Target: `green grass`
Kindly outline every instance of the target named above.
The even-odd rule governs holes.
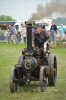
[[[0,43],[0,100],[66,100],[66,48],[59,48],[51,49],[52,53],[56,55],[57,56],[58,64],[58,78],[57,83],[55,87],[48,87],[47,91],[43,93],[40,92],[39,83],[36,82],[32,83],[32,81],[30,86],[26,86],[19,88],[17,92],[13,94],[10,93],[9,86],[9,78],[11,69],[14,65],[15,64],[17,63],[18,56],[20,55],[22,50],[25,46],[21,44],[12,44]]]

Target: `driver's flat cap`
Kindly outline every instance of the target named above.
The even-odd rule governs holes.
[[[34,29],[41,28],[41,25],[37,24],[35,24],[34,27]]]

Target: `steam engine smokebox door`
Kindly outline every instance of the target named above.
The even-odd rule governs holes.
[[[26,58],[22,63],[22,67],[23,65],[22,69],[23,67],[24,72],[29,72],[30,73],[36,68],[37,64],[37,60],[33,57],[26,57]]]

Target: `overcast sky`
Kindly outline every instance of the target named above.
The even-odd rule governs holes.
[[[19,20],[24,20],[22,21],[29,19],[30,18],[32,13],[37,11],[36,10],[38,4],[42,4],[45,5],[45,4],[50,2],[52,0],[0,0],[0,15],[8,15],[13,17],[14,19]]]

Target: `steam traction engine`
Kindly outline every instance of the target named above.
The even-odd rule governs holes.
[[[43,93],[47,88],[48,84],[50,86],[54,86],[56,82],[57,76],[57,63],[56,56],[53,56],[47,49],[47,44],[46,46],[45,50],[46,49],[44,52],[44,47],[40,48],[40,49],[33,47],[32,46],[32,29],[34,25],[33,23],[29,22],[26,24],[27,32],[27,48],[22,51],[22,55],[19,57],[19,61],[18,62],[12,69],[10,76],[10,90],[12,93],[17,91],[18,86],[23,85],[29,84],[31,80],[32,81],[39,81],[40,89]]]

